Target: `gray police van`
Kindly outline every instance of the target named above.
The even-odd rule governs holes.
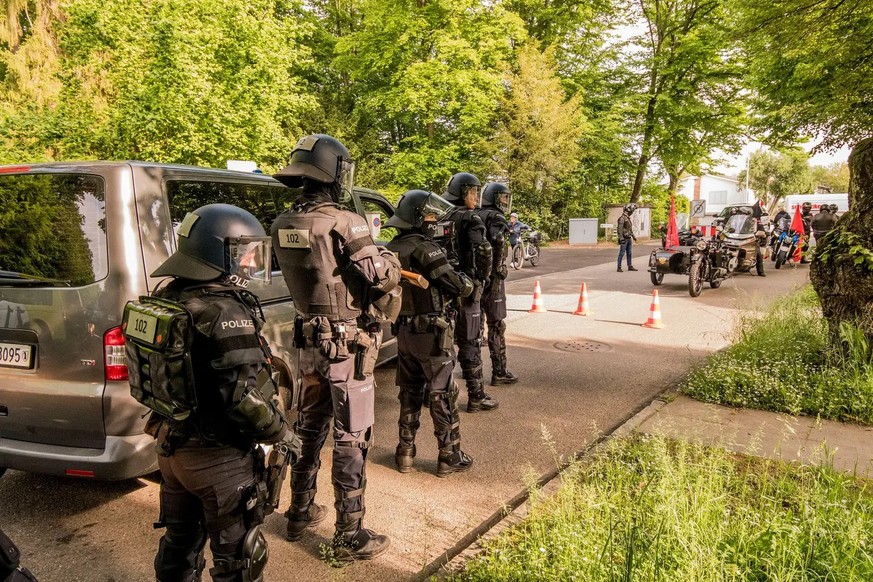
[[[163,279],[148,276],[175,250],[174,228],[188,212],[206,204],[220,202],[241,206],[260,219],[266,230],[297,194],[266,175],[225,170],[135,162],[74,162],[0,167],[0,373],[0,476],[8,469],[48,474],[124,480],[157,470],[153,439],[143,432],[147,410],[130,396],[121,323],[122,312],[127,301],[152,292]],[[254,282],[249,287],[261,300],[267,321],[264,331],[280,373],[281,397],[288,404],[296,381],[296,354],[291,342],[295,312],[286,284],[274,261],[274,274],[271,285]],[[396,342],[391,337],[384,342],[380,362],[396,355]],[[357,211],[365,215],[365,205],[356,191],[354,202]]]

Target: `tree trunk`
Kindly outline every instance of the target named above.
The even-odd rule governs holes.
[[[832,346],[838,349],[845,348],[840,341],[840,324],[845,322],[857,327],[865,336],[869,345],[873,347],[873,137],[860,142],[854,147],[849,159],[850,180],[849,191],[850,210],[842,216],[833,230],[818,243],[810,272],[812,284],[821,301],[823,313],[828,322]]]

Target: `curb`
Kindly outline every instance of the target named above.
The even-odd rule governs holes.
[[[447,576],[461,572],[466,562],[483,551],[485,544],[509,528],[523,521],[529,513],[527,502],[529,498],[529,490],[522,490],[505,503],[504,507],[494,513],[463,537],[453,546],[421,570],[419,580],[444,580]],[[676,392],[675,388],[668,387],[622,422],[587,445],[583,449],[572,454],[570,459],[562,462],[560,466],[542,475],[537,482],[537,490],[546,495],[553,495],[561,485],[557,477],[571,462],[583,459],[609,439],[627,435],[668,404]]]

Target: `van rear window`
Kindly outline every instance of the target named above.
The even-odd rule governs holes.
[[[86,285],[105,278],[108,272],[105,202],[105,188],[103,179],[98,176],[75,174],[49,174],[30,173],[0,175],[0,270],[35,279],[46,279],[47,284]]]

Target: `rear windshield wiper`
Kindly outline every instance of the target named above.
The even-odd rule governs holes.
[[[0,285],[7,286],[70,286],[72,281],[41,277],[41,276],[3,270],[0,270]]]

